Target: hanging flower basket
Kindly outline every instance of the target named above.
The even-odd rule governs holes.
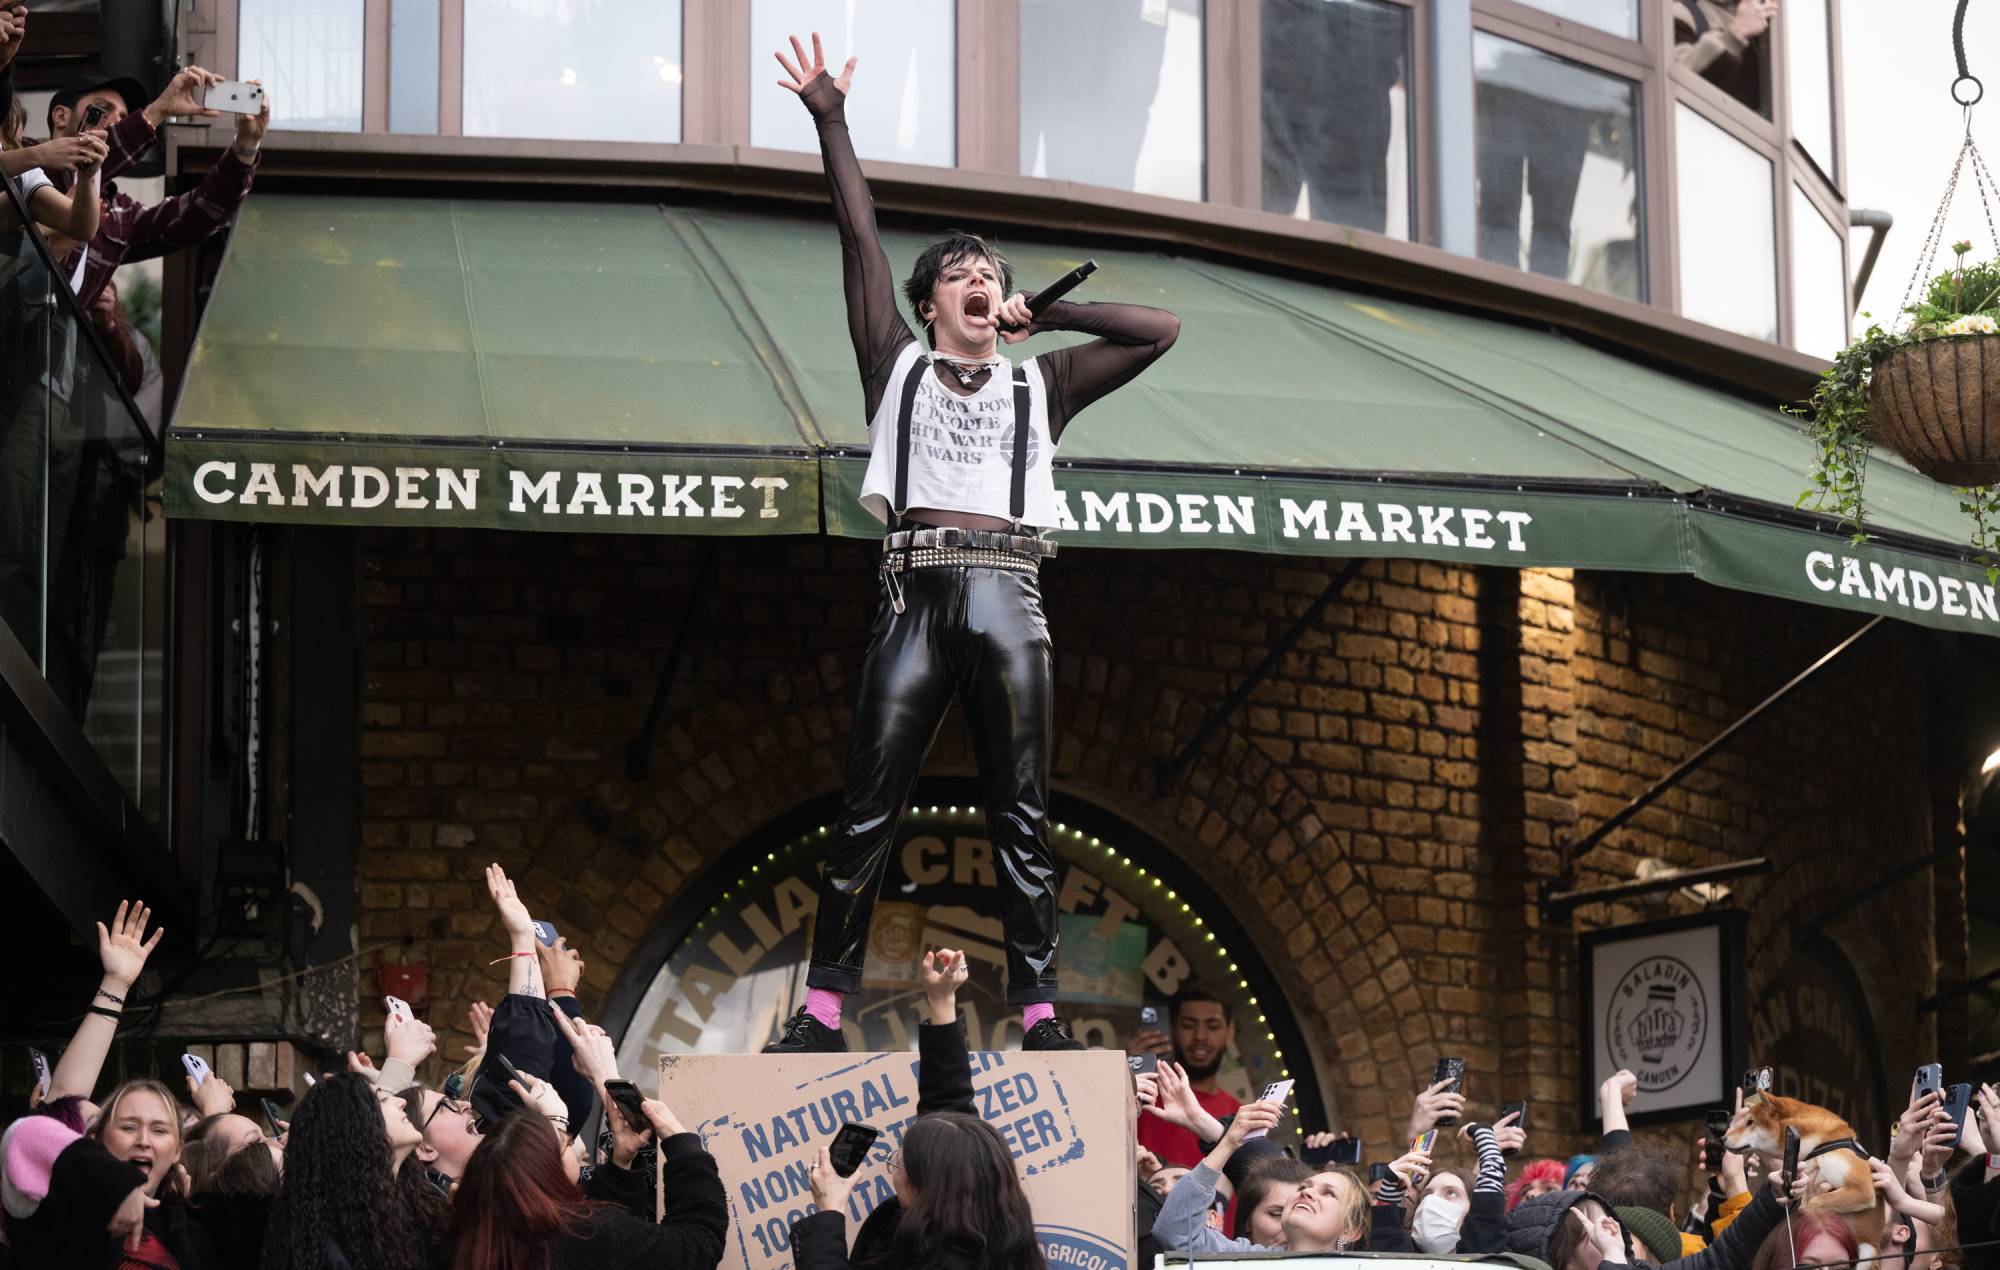
[[[2000,336],[1991,317],[1978,320],[1960,318],[1963,336],[1946,325],[1936,338],[1894,348],[1873,366],[1869,391],[1869,410],[1876,437],[1930,479],[1958,488],[2000,484]]]

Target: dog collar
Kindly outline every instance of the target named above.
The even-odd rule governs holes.
[[[1804,1156],[1803,1160],[1811,1160],[1835,1151],[1844,1150],[1851,1151],[1865,1161],[1874,1158],[1855,1138],[1850,1137],[1820,1144]]]

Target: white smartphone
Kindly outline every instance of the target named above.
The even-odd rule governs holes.
[[[198,1056],[191,1053],[184,1053],[181,1057],[182,1065],[198,1089],[210,1077],[210,1070],[206,1062]]]
[[[46,1099],[52,1082],[52,1069],[47,1055],[38,1049],[31,1047],[29,1051],[35,1072],[39,1097]]]
[[[315,1086],[317,1082],[315,1077],[309,1073],[300,1073],[305,1084],[309,1087]]]
[[[207,109],[225,112],[252,115],[260,113],[264,106],[264,90],[260,85],[237,81],[222,81],[207,88],[202,105]]]
[[[1287,1100],[1295,1082],[1291,1079],[1283,1079],[1267,1085],[1258,1101],[1274,1101],[1282,1106]],[[1257,1130],[1246,1134],[1244,1140],[1249,1141],[1264,1137],[1268,1131]]]
[[[395,1022],[400,1025],[407,1023],[413,1019],[414,1015],[409,1005],[396,996],[390,995],[384,997],[385,1008],[391,1021]]]

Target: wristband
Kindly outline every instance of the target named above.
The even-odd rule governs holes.
[[[568,997],[572,999],[577,999],[577,994],[573,989],[561,988],[549,989],[546,994],[548,998],[553,999],[559,997]]]
[[[488,964],[490,965],[498,965],[512,958],[527,957],[532,957],[536,954],[532,951],[512,952],[500,958],[495,959]]]
[[[125,1002],[125,998],[102,989],[98,989],[94,996],[103,998],[114,1003],[122,1006]]]
[[[1941,1172],[1934,1177],[1922,1179],[1927,1193],[1935,1193],[1946,1188],[1949,1181],[1949,1175],[1945,1172]]]
[[[122,1011],[97,1005],[93,1003],[85,1008],[88,1013],[114,1019],[122,1018]]]

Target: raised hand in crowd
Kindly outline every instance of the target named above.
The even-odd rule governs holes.
[[[1216,1141],[1224,1136],[1224,1128],[1220,1121],[1201,1106],[1184,1068],[1176,1063],[1163,1060],[1158,1066],[1156,1076],[1158,1091],[1157,1101],[1147,1111],[1165,1121],[1194,1133],[1200,1141]]]
[[[533,946],[547,993],[552,997],[564,992],[574,996],[586,967],[580,952],[570,947],[565,936],[558,936],[552,945],[543,945],[537,940]]]
[[[845,1212],[859,1173],[844,1177],[834,1168],[830,1158],[830,1146],[822,1143],[809,1167],[809,1177],[812,1199],[820,1212]]]
[[[1384,1188],[1394,1187],[1406,1193],[1415,1193],[1430,1175],[1433,1161],[1430,1153],[1414,1147],[1389,1165],[1391,1178],[1386,1178],[1377,1184],[1375,1195],[1377,1201],[1381,1202]]]
[[[1949,1118],[1942,1108],[1942,1095],[1935,1090],[1919,1096],[1915,1096],[1898,1119],[1891,1141],[1888,1157],[1892,1163],[1902,1163],[1918,1157],[1926,1141],[1936,1128],[1949,1124]]]
[[[1491,1127],[1497,1147],[1504,1153],[1518,1153],[1525,1145],[1527,1138],[1526,1130],[1520,1126],[1521,1112],[1511,1112],[1493,1123]],[[1469,1144],[1474,1144],[1473,1131],[1476,1126],[1470,1122],[1460,1125],[1457,1136]]]
[[[514,883],[498,863],[486,867],[485,875],[489,893],[510,943],[508,958],[508,993],[538,998],[546,996],[532,922],[528,909],[519,897]]]
[[[164,935],[163,926],[146,935],[151,910],[142,901],[121,902],[111,924],[97,923],[99,955],[103,978],[68,1048],[64,1051],[52,1075],[48,1097],[49,1102],[68,1095],[88,1097],[94,1089],[117,1029],[118,1021],[149,958]]]
[[[1918,1221],[1934,1226],[1941,1224],[1946,1216],[1942,1206],[1912,1196],[1895,1168],[1884,1159],[1874,1158],[1867,1162],[1879,1196],[1886,1201],[1894,1212]]]
[[[200,1118],[224,1114],[235,1110],[236,1092],[217,1072],[211,1071],[206,1078],[198,1083],[192,1074],[185,1075],[191,1101]]]
[[[479,1059],[484,1057],[494,1012],[490,1004],[483,1000],[477,1000],[468,1007],[468,1023],[474,1041],[462,1048],[468,1059]]]
[[[1204,1162],[1219,1173],[1252,1132],[1260,1130],[1267,1133],[1281,1121],[1283,1114],[1283,1105],[1275,1101],[1262,1100],[1241,1106]]]
[[[27,27],[28,11],[25,4],[17,2],[0,7],[0,67],[10,65],[20,50],[24,41]]]
[[[1608,1078],[1599,1088],[1598,1101],[1602,1137],[1609,1138],[1614,1132],[1630,1132],[1626,1109],[1637,1093],[1638,1083],[1636,1075],[1629,1070],[1621,1069]]]
[[[508,1086],[522,1100],[522,1104],[547,1118],[566,1141],[570,1135],[570,1125],[567,1107],[552,1085],[545,1080],[526,1073],[522,1073],[508,1081]]]
[[[929,1020],[933,1025],[945,1025],[955,1022],[958,1016],[955,993],[969,978],[969,966],[963,951],[942,949],[925,953],[920,963],[923,988],[928,1008]]]
[[[1438,1082],[1419,1093],[1413,1105],[1404,1137],[1405,1141],[1413,1141],[1437,1126],[1438,1121],[1447,1116],[1463,1118],[1467,1100],[1462,1093],[1449,1092],[1452,1080]]]
[[[407,1064],[412,1070],[436,1053],[436,1034],[429,1024],[413,1016],[399,1018],[392,1016],[384,1024],[385,1049],[387,1061]]]
[[[360,1051],[347,1051],[346,1056],[346,1071],[361,1076],[372,1084],[379,1084],[381,1072],[367,1053]]]
[[[1158,1055],[1164,1059],[1172,1056],[1176,1051],[1171,1037],[1158,1027],[1142,1027],[1136,1031],[1126,1047],[1126,1054],[1134,1056],[1142,1056],[1148,1054]]]
[[[237,157],[246,164],[255,160],[271,118],[271,98],[268,90],[263,96],[261,109],[256,115],[237,115],[233,148]],[[261,85],[261,81],[249,79],[248,83]]]
[[[156,129],[162,126],[172,117],[215,118],[221,113],[203,105],[208,87],[224,81],[225,77],[197,66],[189,66],[176,73],[156,99],[144,107],[142,111]]]

